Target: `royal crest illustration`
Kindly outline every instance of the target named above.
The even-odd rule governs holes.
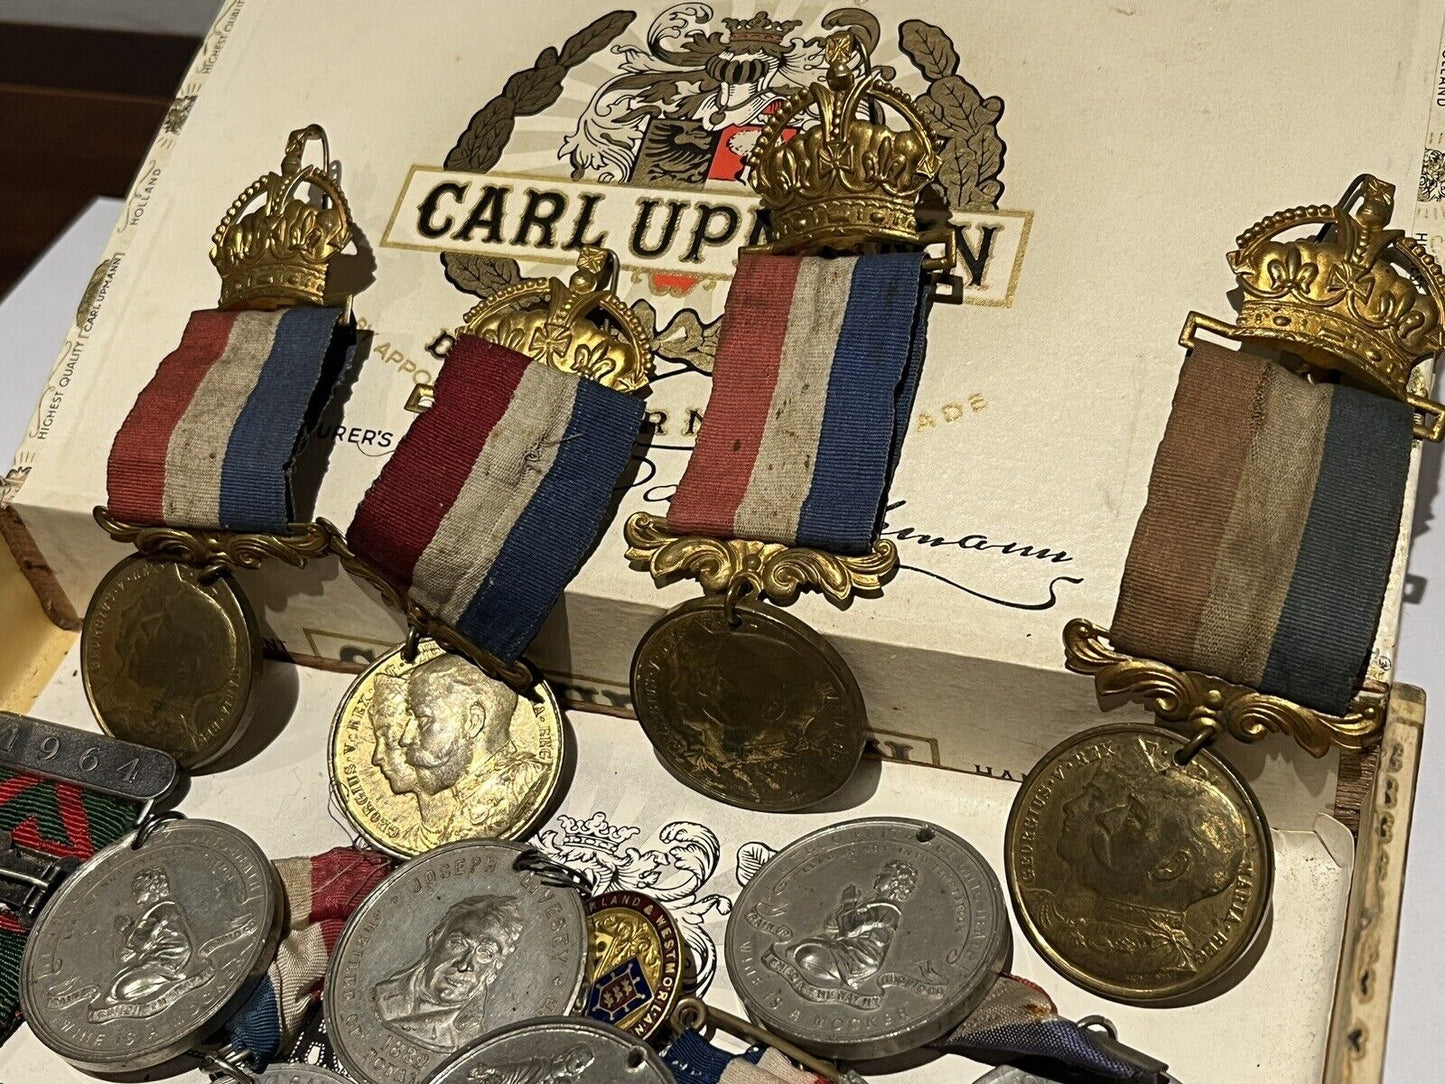
[[[528,259],[525,222],[546,220],[552,246],[570,250],[628,229],[613,245],[641,261],[653,295],[690,297],[726,278],[737,245],[768,241],[768,226],[749,210],[748,157],[789,98],[826,74],[828,36],[845,30],[859,43],[858,69],[899,85],[935,135],[938,164],[923,201],[934,226],[956,212],[997,212],[1003,191],[1004,144],[997,131],[1004,101],[981,93],[966,77],[957,47],[942,28],[916,18],[889,27],[864,8],[800,4],[784,13],[719,3],[686,2],[666,6],[643,27],[636,11],[622,9],[603,15],[538,55],[532,67],[517,72],[475,114],[445,159],[445,171],[497,177],[499,188],[449,220],[439,213],[415,239],[439,248],[447,277],[459,290],[485,298],[521,281],[521,266],[508,249]],[[662,377],[669,364],[709,372],[716,345],[716,325],[695,308],[682,307],[661,317],[649,300],[637,299],[632,310],[651,336]],[[554,140],[557,179],[573,183],[566,193],[503,192],[509,177],[504,155],[520,155],[535,186],[537,170],[547,174],[547,140]],[[981,269],[988,261],[992,234],[984,227],[967,256]],[[404,202],[434,208],[442,190],[422,183]],[[811,113],[779,126],[784,140],[818,121]],[[697,207],[682,193],[715,192],[718,206]],[[618,198],[617,184],[658,198]],[[568,118],[563,95],[587,104]],[[473,248],[479,234],[495,239],[486,253]]]
[[[605,813],[597,811],[584,820],[562,814],[537,836],[537,846],[549,857],[583,874],[594,893],[624,890],[643,893],[664,905],[679,927],[690,954],[690,973],[686,985],[700,995],[709,988],[717,967],[716,939],[706,923],[727,918],[733,904],[730,895],[704,891],[718,871],[721,849],[717,836],[710,828],[693,821],[672,821],[659,827],[654,836],[659,845],[640,847],[629,845],[643,830],[635,825],[613,824]]]

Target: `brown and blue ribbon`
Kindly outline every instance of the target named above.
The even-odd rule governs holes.
[[[1275,362],[1201,341],[1186,359],[1124,571],[1110,637],[1117,649],[1274,694],[1329,714],[1344,714],[1363,680],[1378,625],[1399,533],[1412,441],[1412,413],[1407,404],[1339,384],[1309,382]]]

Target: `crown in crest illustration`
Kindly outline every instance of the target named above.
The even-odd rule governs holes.
[[[749,181],[771,214],[775,237],[773,251],[824,246],[845,248],[866,242],[889,241],[919,244],[916,207],[920,191],[934,179],[941,165],[933,130],[912,99],[868,67],[860,44],[850,32],[833,33],[825,42],[826,78],[789,97],[770,120],[748,157]],[[885,107],[903,118],[905,126],[898,130],[887,125]],[[789,140],[785,135],[788,128],[801,129]]]
[[[767,12],[759,12],[746,20],[724,17],[723,22],[728,34],[728,43],[734,45],[756,44],[765,45],[778,45],[789,32],[801,26],[801,22],[797,20],[774,21]]]
[[[585,821],[562,814],[558,819],[564,846],[616,853],[620,847],[641,832],[636,826],[611,824],[601,811],[596,811]]]
[[[1312,368],[1340,371],[1365,388],[1401,399],[1410,399],[1407,386],[1413,368],[1445,347],[1440,318],[1445,302],[1445,273],[1424,247],[1399,229],[1386,229],[1393,210],[1394,186],[1366,174],[1354,181],[1337,204],[1297,207],[1268,216],[1242,233],[1229,259],[1244,295],[1234,337],[1264,342],[1298,355]],[[1324,227],[1312,238],[1280,239],[1284,232],[1312,223]]]
[[[302,303],[320,304],[324,297],[328,263],[351,239],[351,216],[345,196],[332,178],[324,130],[315,124],[290,133],[280,173],[268,172],[251,184],[233,203],[213,235],[211,258],[222,279],[221,307],[270,309]],[[323,162],[321,166],[301,164],[307,142],[318,139],[322,145]],[[320,204],[307,202],[305,186],[322,196]]]

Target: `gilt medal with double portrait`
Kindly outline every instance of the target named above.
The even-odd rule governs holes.
[[[545,814],[561,776],[564,748],[561,713],[549,686],[536,681],[529,697],[488,675],[467,659],[425,639],[409,662],[402,648],[383,656],[356,680],[337,710],[331,734],[330,770],[333,789],[350,819],[371,843],[390,854],[408,858],[452,841],[471,838],[514,839],[527,835]]]
[[[1006,866],[1013,903],[1024,931],[1049,962],[1070,980],[1103,996],[1130,1003],[1167,1002],[1200,992],[1225,976],[1253,944],[1268,914],[1273,876],[1273,852],[1268,828],[1254,793],[1228,763],[1205,748],[1193,752],[1186,765],[1179,762],[1189,742],[1161,726],[1125,724],[1095,728],[1066,740],[1042,758],[1024,781],[1011,810],[1006,839]]]
[[[583,904],[577,891],[530,869],[517,868],[522,846],[492,841],[466,841],[442,846],[397,868],[355,911],[336,945],[327,978],[324,1007],[327,1032],[341,1066],[356,1080],[376,1084],[425,1079],[452,1053],[497,1028],[535,1017],[562,1015],[572,1010],[582,986],[587,962],[587,933]]]

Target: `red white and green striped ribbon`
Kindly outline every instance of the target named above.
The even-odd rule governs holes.
[[[140,811],[134,803],[69,784],[0,767],[0,830],[8,832],[15,845],[57,859],[83,862],[134,828]],[[0,908],[0,1043],[10,1036],[22,1020],[19,1001],[20,965],[29,928],[17,915]]]

